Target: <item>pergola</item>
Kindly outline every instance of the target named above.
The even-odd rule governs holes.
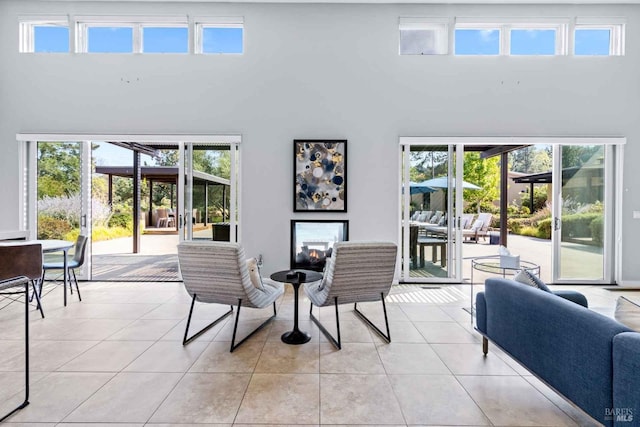
[[[174,187],[177,195],[179,171],[179,167],[163,166],[142,166],[138,168],[139,170],[139,176],[141,180],[146,180],[149,187],[149,207],[152,207],[153,191],[153,183],[159,183],[170,184],[171,192],[170,198],[171,202],[171,208],[174,208],[173,202],[174,196]],[[222,186],[223,192],[223,222],[226,208],[226,195],[227,189],[230,185],[230,181],[213,175],[198,171],[193,171],[193,184],[204,186],[205,207],[204,212],[204,223],[206,226],[208,222],[208,192],[209,186]],[[107,175],[108,179],[108,199],[110,206],[113,199],[113,177],[115,176],[133,179],[137,174],[134,167],[128,166],[96,166],[95,173]],[[139,191],[134,191],[138,198],[134,202],[134,253],[138,253],[138,245],[135,243],[139,241],[140,231],[136,221],[138,216],[136,207],[140,207]],[[151,223],[152,215],[152,210],[149,208],[149,223]],[[179,227],[176,220],[176,228]]]

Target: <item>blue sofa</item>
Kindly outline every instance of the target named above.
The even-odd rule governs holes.
[[[640,426],[640,333],[634,332],[617,321],[590,310],[566,298],[505,278],[490,278],[485,281],[485,291],[478,294],[476,300],[476,328],[483,336],[483,350],[486,356],[488,349],[488,340],[497,345],[533,374],[599,422],[607,426]]]

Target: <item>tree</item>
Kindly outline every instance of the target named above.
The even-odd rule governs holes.
[[[552,155],[550,146],[533,145],[516,150],[509,153],[509,162],[510,170],[525,173],[537,173],[551,170],[552,164]]]
[[[410,162],[411,166],[410,171],[410,181],[419,182],[439,176],[446,175],[448,172],[448,153],[444,147],[428,147],[431,151],[414,151],[414,148],[410,153]]]
[[[500,169],[498,163],[500,158],[494,157],[486,159],[481,159],[479,153],[475,152],[465,153],[464,164],[463,179],[482,188],[478,190],[465,189],[463,195],[464,200],[471,207],[479,212],[488,208],[487,204],[492,204],[499,196]]]
[[[71,196],[80,192],[80,144],[75,142],[39,142],[37,146],[38,155],[38,198],[41,199],[46,196],[50,197]]]

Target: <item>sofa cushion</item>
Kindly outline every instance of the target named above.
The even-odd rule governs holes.
[[[522,269],[514,276],[514,280],[516,281],[542,290],[551,293],[551,291],[545,283],[539,278],[528,270]]]
[[[617,300],[614,316],[617,321],[634,330],[640,332],[640,305],[639,305],[621,295]]]
[[[246,260],[246,264],[249,272],[250,279],[254,287],[260,290],[264,290],[264,288],[261,276],[260,271],[256,258],[250,258]]]

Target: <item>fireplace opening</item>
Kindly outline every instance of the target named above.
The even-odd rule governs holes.
[[[316,220],[291,220],[291,269],[305,269],[317,271],[323,271],[327,258],[330,257],[333,249],[333,244],[338,241],[343,241],[347,240],[347,229],[348,221]]]

